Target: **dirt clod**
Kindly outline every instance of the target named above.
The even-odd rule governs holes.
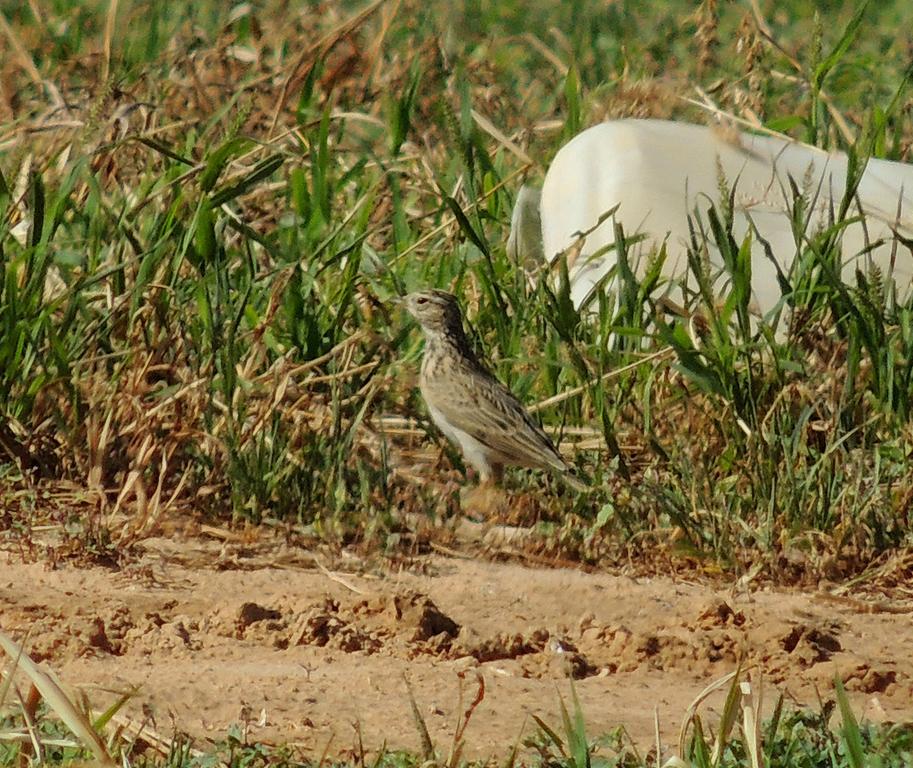
[[[415,593],[404,595],[396,595],[392,601],[392,605],[396,620],[408,627],[414,629],[411,639],[415,641],[427,640],[443,633],[453,639],[459,634],[460,629],[459,625],[440,611],[434,603],[427,596]]]
[[[862,612],[841,604],[823,604],[814,594],[770,591],[718,599],[718,585],[685,584],[657,577],[639,582],[613,575],[465,560],[426,558],[412,568],[372,580],[370,596],[361,595],[315,571],[272,568],[219,569],[169,564],[167,586],[142,580],[113,585],[109,569],[5,563],[0,591],[0,627],[17,637],[33,637],[28,651],[51,666],[67,686],[86,684],[93,707],[100,711],[110,703],[100,691],[139,688],[125,708],[140,718],[149,713],[194,735],[210,738],[237,722],[240,704],[249,707],[251,739],[302,742],[319,754],[341,722],[358,722],[366,748],[415,748],[406,676],[421,710],[436,713],[427,720],[434,743],[446,743],[458,713],[460,674],[479,673],[485,682],[485,696],[467,732],[466,757],[507,754],[531,712],[552,724],[560,717],[556,688],[563,693],[570,675],[593,733],[623,724],[640,744],[654,742],[654,706],[658,706],[663,740],[675,741],[681,716],[702,688],[736,668],[740,660],[763,673],[766,686],[813,705],[832,691],[835,674],[844,680],[856,712],[875,711],[882,720],[913,719],[913,629],[906,614]],[[721,706],[722,691],[710,697],[710,706]]]
[[[238,628],[242,630],[255,623],[267,620],[278,620],[283,617],[280,611],[265,607],[253,602],[245,602],[239,609],[237,622]]]
[[[810,627],[796,624],[782,640],[782,646],[787,653],[792,654],[805,666],[810,666],[814,664],[828,660],[835,653],[842,650],[839,640],[830,630],[822,627]]]

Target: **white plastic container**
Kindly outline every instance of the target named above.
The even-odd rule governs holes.
[[[838,211],[846,186],[847,158],[844,153],[830,153],[784,138],[729,131],[671,121],[626,119],[600,124],[580,133],[559,151],[546,174],[539,203],[543,256],[552,262],[617,205],[617,211],[586,237],[578,253],[568,252],[573,298],[578,306],[616,263],[615,249],[604,250],[614,242],[614,220],[621,222],[627,239],[641,233],[647,238],[628,249],[641,274],[647,262],[643,255],[666,241],[669,255],[662,272],[670,281],[669,293],[682,297],[675,285],[687,272],[688,215],[697,210],[705,221],[711,201],[719,207],[721,184],[735,186],[734,231],[739,244],[750,228],[749,217],[770,246],[782,270],[788,274],[798,252],[789,214],[793,201],[789,177],[813,203],[806,232],[809,236],[828,225],[831,210]],[[896,282],[903,296],[913,277],[913,255],[895,238],[894,231],[913,238],[913,165],[872,159],[868,162],[850,215],[862,215],[842,234],[843,280],[855,285],[855,269],[873,262]],[[752,250],[753,311],[763,316],[776,307],[782,296],[775,269],[756,238]],[[510,247],[521,255],[534,251],[529,233],[535,227],[535,194],[527,191],[519,196],[512,223]],[[720,254],[712,247],[708,253],[712,266],[723,267]],[[723,291],[725,275],[721,269],[715,290]]]

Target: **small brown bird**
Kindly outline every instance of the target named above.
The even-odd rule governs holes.
[[[500,482],[505,464],[557,472],[574,489],[581,492],[588,490],[587,486],[571,474],[572,470],[557,451],[552,442],[512,393],[479,362],[466,337],[457,300],[452,294],[437,289],[410,293],[403,301],[406,308],[422,327],[426,342],[420,373],[420,390],[433,420],[446,436],[460,447],[466,460],[478,471],[482,483]]]

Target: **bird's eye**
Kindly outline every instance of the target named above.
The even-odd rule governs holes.
[[[416,300],[417,305],[418,304],[423,305],[428,303],[428,299],[423,297],[421,297]]]

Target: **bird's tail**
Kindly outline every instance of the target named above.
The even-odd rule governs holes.
[[[592,489],[590,485],[582,479],[568,470],[562,473],[561,477],[568,486],[578,493],[589,493]]]

